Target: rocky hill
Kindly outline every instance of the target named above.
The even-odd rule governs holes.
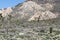
[[[22,3],[15,6],[15,7],[11,8],[2,9],[2,10],[0,10],[0,13],[2,13],[2,16],[4,17],[8,15],[11,15],[19,19],[23,19],[24,18],[24,19],[28,19],[29,20],[29,19],[32,19],[32,20],[35,19],[36,16],[37,16],[37,14],[40,15],[37,17],[37,20],[39,16],[40,16],[40,20],[44,20],[45,19],[46,20],[46,19],[52,19],[52,18],[55,18],[59,16],[53,13],[55,7],[55,1],[57,5],[57,2],[56,2],[57,0],[27,0],[24,3]],[[49,14],[51,14],[51,16]],[[53,16],[53,15],[55,15]],[[47,18],[47,17],[49,17]],[[35,16],[34,15],[35,15]],[[34,16],[34,17],[33,16]],[[33,19],[32,19],[33,18]]]

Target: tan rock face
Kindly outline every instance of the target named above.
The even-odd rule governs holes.
[[[10,7],[5,10],[4,9],[0,10],[0,12],[4,18],[5,17],[8,15],[10,15],[8,14],[12,12],[12,9]]]
[[[31,17],[28,21],[32,21],[33,20],[37,21],[39,17],[39,20],[43,20],[52,19],[57,17],[58,16],[53,13],[49,11],[41,12],[40,11],[38,12]]]

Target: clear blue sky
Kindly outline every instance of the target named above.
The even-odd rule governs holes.
[[[3,8],[12,7],[18,4],[19,3],[21,3],[25,1],[26,0],[0,0],[0,9]]]

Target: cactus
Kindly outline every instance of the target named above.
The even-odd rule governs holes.
[[[50,33],[52,33],[53,28],[51,26],[50,29]]]

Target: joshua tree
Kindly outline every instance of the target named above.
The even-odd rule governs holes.
[[[37,21],[39,22],[40,16],[39,16]]]
[[[3,18],[2,13],[0,13],[0,20],[3,21],[4,21],[4,16]]]
[[[2,15],[0,12],[0,17],[1,19]]]
[[[50,33],[52,33],[53,28],[51,26],[50,29]]]

